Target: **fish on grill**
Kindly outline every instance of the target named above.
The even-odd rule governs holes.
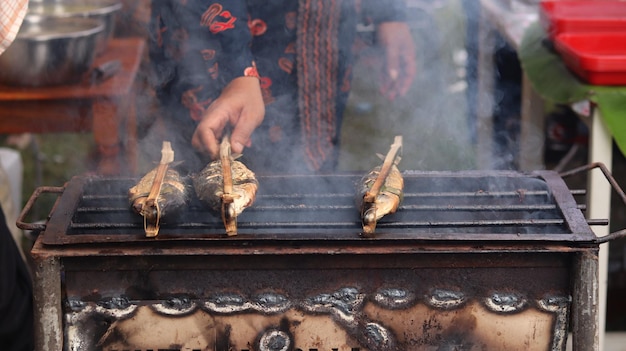
[[[158,234],[160,222],[176,216],[182,209],[186,207],[189,200],[189,190],[182,176],[174,169],[169,167],[173,161],[174,155],[169,142],[163,142],[162,159],[158,166],[151,170],[140,179],[137,184],[130,188],[128,192],[128,197],[132,210],[144,218],[144,224],[146,232],[146,236],[153,237]]]
[[[230,145],[227,137],[225,137],[222,143],[220,153],[220,159],[211,162],[202,170],[196,175],[192,179],[194,187],[197,197],[211,209],[217,212],[221,212],[227,235],[236,235],[237,231],[236,223],[236,219],[243,211],[254,203],[258,186],[258,181],[254,173],[242,162],[231,156],[230,151]]]
[[[357,187],[357,205],[361,215],[363,234],[365,236],[371,236],[374,234],[378,220],[388,214],[395,213],[399,207],[403,197],[404,180],[398,166],[400,159],[399,153],[402,145],[402,136],[396,136],[388,154],[384,158],[383,164],[375,167],[371,170],[362,178]]]
[[[193,178],[193,184],[198,198],[206,204],[213,210],[220,211],[222,203],[222,197],[224,193],[221,160],[215,160],[209,164]],[[241,162],[234,159],[231,163],[233,178],[233,195],[234,199],[232,209],[234,211],[231,215],[236,216],[242,213],[244,209],[251,206],[255,200],[258,183],[254,173]]]

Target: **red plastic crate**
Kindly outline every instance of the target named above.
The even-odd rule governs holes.
[[[540,5],[539,18],[541,24],[552,40],[561,33],[586,32],[626,32],[626,1],[610,0],[543,0]]]
[[[557,36],[554,42],[557,52],[559,52],[565,64],[581,78],[588,83],[595,85],[626,85],[626,32],[622,33],[564,33]]]

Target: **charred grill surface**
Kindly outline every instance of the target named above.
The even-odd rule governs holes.
[[[464,172],[402,172],[405,179],[404,200],[397,212],[386,216],[377,223],[377,239],[472,240],[484,239],[505,240],[528,240],[583,241],[592,240],[593,236],[573,197],[561,178],[553,172],[538,172],[531,175],[512,172],[492,173]],[[360,213],[354,203],[354,190],[360,179],[359,175],[346,174],[323,176],[260,176],[256,203],[238,217],[238,239],[268,239],[309,240],[313,239],[360,240],[361,224]],[[76,177],[69,182],[52,212],[44,234],[44,244],[55,244],[141,241],[144,229],[142,220],[129,209],[125,192],[137,179],[123,178]],[[196,198],[192,198],[188,207],[175,217],[161,223],[159,240],[224,240],[224,227],[219,215],[210,211]]]

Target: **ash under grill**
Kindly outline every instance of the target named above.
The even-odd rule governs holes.
[[[528,174],[509,172],[482,173],[478,172],[404,172],[405,186],[403,203],[396,213],[385,217],[378,222],[375,240],[397,239],[450,240],[529,240],[569,241],[593,240],[593,236],[570,192],[560,177],[551,171]],[[328,240],[360,240],[361,222],[355,202],[355,188],[360,179],[359,175],[331,175],[327,176],[273,176],[259,177],[260,186],[255,204],[238,217],[238,236],[229,240],[251,239],[256,240],[282,239],[297,240],[323,239]],[[116,179],[92,177],[77,177],[69,182],[55,208],[44,232],[44,244],[123,242],[154,239],[145,238],[142,218],[131,211],[127,199],[127,190],[135,184],[136,179]],[[194,198],[189,207],[173,220],[162,223],[158,240],[224,240],[224,228],[219,214],[210,211]]]

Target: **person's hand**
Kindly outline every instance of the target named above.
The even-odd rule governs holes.
[[[219,158],[219,145],[227,125],[233,126],[230,138],[232,154],[242,153],[244,148],[251,145],[251,136],[253,132],[261,123],[264,117],[265,109],[260,86],[259,79],[255,77],[239,77],[230,82],[224,89],[218,98],[207,108],[192,137],[192,146],[202,152],[208,152],[213,159]]]
[[[416,60],[415,45],[409,28],[407,24],[403,22],[383,22],[378,25],[377,30],[377,38],[378,44],[385,50],[385,70],[382,78],[381,93],[391,100],[404,95],[408,92],[416,73]]]

